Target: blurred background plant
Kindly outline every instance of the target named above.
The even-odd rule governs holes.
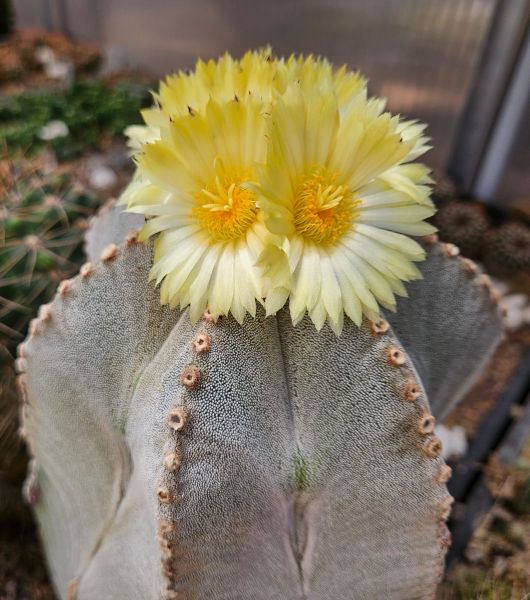
[[[2,98],[0,102],[0,136],[5,142],[8,152],[19,150],[29,153],[34,153],[45,146],[50,147],[59,161],[72,159],[90,150],[101,148],[111,139],[121,136],[124,130],[129,125],[141,122],[139,109],[150,104],[150,96],[147,86],[129,81],[112,84],[97,80],[76,81],[65,89],[55,89],[33,90]]]
[[[0,226],[0,238],[2,242],[0,249],[0,341],[11,351],[15,342],[20,341],[29,321],[36,313],[39,306],[50,299],[60,281],[74,274],[83,260],[82,240],[88,217],[93,214],[100,203],[99,197],[78,184],[72,184],[70,173],[44,176],[36,171],[23,177],[16,176],[4,196]]]

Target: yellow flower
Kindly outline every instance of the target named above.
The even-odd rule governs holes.
[[[396,295],[407,295],[403,283],[421,276],[413,262],[424,259],[424,250],[408,235],[423,235],[434,231],[424,220],[435,212],[428,197],[428,172],[422,166],[408,163],[427,149],[422,127],[415,122],[401,122],[383,111],[383,101],[367,98],[364,88],[342,98],[333,83],[312,86],[292,84],[272,109],[270,143],[266,165],[260,175],[260,205],[265,214],[265,225],[281,241],[267,248],[259,261],[266,271],[267,291],[266,306],[268,314],[274,314],[288,299],[293,323],[299,322],[307,311],[318,329],[327,321],[337,334],[342,330],[344,313],[359,325],[364,314],[374,320],[379,316],[379,304],[393,310]]]
[[[160,285],[162,303],[183,307],[190,305],[191,320],[197,320],[207,307],[215,317],[230,312],[241,323],[246,312],[255,315],[255,303],[263,298],[262,284],[256,264],[266,233],[256,205],[256,195],[249,185],[255,182],[258,165],[266,160],[266,120],[263,115],[266,107],[260,102],[231,100],[223,104],[210,99],[202,113],[191,113],[173,119],[161,132],[161,139],[143,146],[143,153],[137,156],[138,174],[124,195],[130,210],[144,214],[149,218],[142,231],[143,240],[157,233],[151,277]]]
[[[425,258],[422,248],[408,236],[429,234],[434,228],[423,221],[435,212],[429,197],[429,169],[413,161],[428,149],[423,124],[400,120],[384,112],[385,101],[367,97],[365,78],[344,68],[335,70],[326,59],[293,55],[286,60],[272,57],[269,49],[248,53],[239,61],[225,54],[219,61],[198,62],[195,71],[173,75],[161,83],[154,107],[142,112],[146,125],[129,128],[130,144],[139,167],[122,200],[133,211],[147,215],[143,239],[156,234],[154,264],[150,275],[161,287],[161,302],[183,307],[189,305],[194,321],[207,306],[215,316],[231,312],[240,323],[247,311],[254,316],[256,300],[265,303],[268,314],[273,314],[288,301],[295,324],[308,312],[318,329],[327,321],[338,334],[342,330],[344,313],[359,325],[364,315],[377,320],[380,305],[393,309],[396,295],[406,295],[404,282],[420,277],[414,262]]]
[[[160,83],[159,92],[154,95],[156,105],[141,112],[146,125],[136,125],[128,127],[125,132],[129,139],[128,145],[134,153],[140,151],[143,146],[161,137],[161,130],[167,129],[170,119],[192,113],[203,113],[209,100],[224,103],[237,98],[242,101],[251,97],[255,100],[273,104],[292,82],[298,81],[306,90],[326,84],[333,86],[342,107],[347,106],[350,101],[366,87],[366,80],[358,73],[348,71],[345,66],[335,71],[329,61],[320,57],[291,55],[287,60],[273,56],[270,46],[260,50],[248,51],[240,60],[236,60],[227,53],[218,60],[198,61],[193,71],[181,71],[168,77]]]
[[[203,114],[210,99],[220,103],[225,103],[237,99],[242,101],[251,97],[256,101],[269,102],[277,86],[282,84],[276,74],[276,59],[271,58],[271,51],[268,47],[261,50],[247,52],[240,60],[236,60],[227,53],[218,60],[198,61],[193,71],[181,71],[168,77],[160,83],[159,91],[153,95],[156,103],[154,107],[140,111],[146,125],[129,126],[125,131],[129,139],[129,146],[135,154],[147,143],[160,139],[162,130],[167,130],[171,118],[180,117],[189,114]]]

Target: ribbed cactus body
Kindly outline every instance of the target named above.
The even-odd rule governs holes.
[[[36,510],[53,577],[61,597],[81,600],[182,598],[189,599],[411,599],[432,597],[443,569],[443,558],[448,539],[445,523],[451,503],[445,484],[450,472],[439,456],[441,447],[433,432],[434,423],[419,375],[425,379],[441,413],[466,366],[470,377],[481,364],[465,351],[470,344],[483,358],[499,338],[500,322],[483,283],[450,248],[433,246],[424,267],[425,278],[407,301],[414,325],[395,317],[399,340],[387,322],[365,323],[360,329],[348,321],[340,338],[326,327],[318,333],[308,318],[294,328],[285,308],[275,317],[247,318],[242,326],[226,316],[214,323],[208,314],[194,325],[186,313],[159,306],[158,291],[147,281],[152,250],[130,237],[125,244],[108,248],[99,263],[85,267],[77,278],[67,283],[32,328],[33,335],[21,346],[19,364],[25,396],[24,427],[38,466],[31,481],[41,489]],[[479,327],[468,319],[486,314]],[[450,338],[459,364],[451,362]],[[461,309],[467,318],[447,319]],[[433,321],[432,336],[422,330]],[[441,361],[430,356],[439,346]]]

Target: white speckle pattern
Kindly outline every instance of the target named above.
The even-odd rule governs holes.
[[[64,598],[70,581],[78,581],[77,600],[157,600],[161,597],[270,599],[375,598],[392,596],[393,600],[431,597],[441,573],[448,532],[439,524],[450,509],[439,439],[418,428],[418,418],[429,410],[418,374],[430,384],[442,380],[436,358],[419,351],[435,352],[437,341],[445,361],[450,337],[461,360],[467,337],[453,327],[472,328],[457,315],[448,320],[449,307],[436,305],[452,297],[468,318],[481,319],[489,295],[469,277],[456,258],[449,259],[433,245],[423,280],[409,297],[415,336],[398,318],[399,340],[390,327],[381,335],[366,323],[360,329],[347,320],[340,340],[326,326],[319,334],[307,317],[294,329],[286,309],[275,318],[248,318],[242,327],[230,318],[191,324],[187,315],[159,306],[157,289],[147,281],[152,249],[139,244],[120,252],[112,263],[95,265],[91,277],[74,280],[76,293],[52,302],[53,319],[22,347],[26,359],[29,411],[24,420],[32,450],[39,461],[39,483],[43,494],[37,513],[54,582]],[[458,288],[439,291],[430,261],[438,262],[440,282],[452,282],[456,267]],[[168,415],[176,408],[186,415],[183,428],[168,426]],[[492,328],[474,342],[484,354],[492,342]],[[431,342],[419,324],[429,323],[428,331],[450,330]],[[207,333],[209,352],[198,352],[194,342]],[[419,360],[410,359],[409,345]]]

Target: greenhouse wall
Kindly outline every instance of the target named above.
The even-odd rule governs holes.
[[[63,31],[78,39],[99,42],[104,46],[110,71],[135,68],[161,76],[178,69],[191,67],[198,57],[214,57],[227,50],[237,55],[252,47],[271,44],[276,53],[309,52],[325,55],[337,64],[344,63],[359,69],[370,79],[370,92],[387,97],[390,110],[427,121],[434,145],[426,161],[438,171],[444,170],[452,158],[465,167],[462,189],[472,191],[472,184],[492,126],[489,116],[482,124],[480,147],[471,149],[473,160],[468,164],[455,150],[455,145],[462,146],[456,132],[462,127],[464,110],[476,83],[477,68],[502,12],[508,12],[508,31],[501,43],[515,46],[518,33],[512,30],[519,24],[521,32],[528,17],[528,0],[328,0],[271,0],[264,2],[240,0],[16,0],[20,25],[38,25]],[[513,197],[513,186],[529,185],[527,171],[518,168],[513,153],[503,159],[511,173],[500,175],[487,194],[493,196],[496,187],[505,196]],[[464,136],[471,138],[476,134],[475,114],[468,114]],[[511,71],[514,48],[510,48],[499,67],[505,74]],[[513,146],[528,147],[528,135],[520,134]],[[499,96],[494,103],[500,103],[504,92],[504,82],[498,88]],[[491,114],[499,113],[499,106],[494,105]]]

